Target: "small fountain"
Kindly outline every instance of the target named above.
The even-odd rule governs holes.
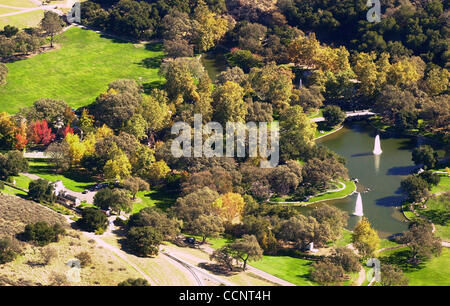
[[[361,217],[364,215],[363,212],[363,207],[361,193],[358,193],[358,195],[355,207],[355,213],[354,211],[353,215]]]
[[[380,137],[378,134],[375,139],[375,141],[373,153],[374,155],[378,155],[382,154],[381,145]]]

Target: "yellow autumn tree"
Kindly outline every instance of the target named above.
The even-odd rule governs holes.
[[[127,178],[131,176],[131,165],[128,158],[124,152],[119,149],[119,152],[111,159],[107,161],[103,169],[104,174],[106,179],[114,180],[118,180],[120,181]]]
[[[375,257],[376,252],[379,248],[380,240],[377,233],[371,226],[369,220],[364,216],[357,224],[353,232],[352,237],[352,242],[354,246],[359,252],[362,256],[367,257]]]
[[[69,148],[69,152],[71,163],[72,166],[76,166],[80,164],[81,159],[82,159],[86,152],[86,148],[83,142],[82,142],[77,134],[68,133],[65,138],[64,141],[68,144]]]
[[[200,0],[196,9],[195,10],[195,19],[198,23],[197,31],[198,33],[198,40],[197,44],[200,51],[207,51],[213,47],[214,47],[217,42],[225,35],[228,30],[228,21],[220,16],[210,11],[204,1]]]
[[[233,223],[239,220],[242,214],[245,204],[244,200],[240,194],[230,192],[225,194],[220,197],[214,202],[213,206],[218,209],[220,216],[227,222]]]

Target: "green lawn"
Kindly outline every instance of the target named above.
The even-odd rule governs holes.
[[[343,182],[346,186],[343,190],[335,192],[328,192],[319,196],[316,196],[311,198],[307,201],[295,204],[310,204],[314,202],[318,202],[322,201],[342,198],[347,196],[351,194],[356,190],[356,186],[354,182],[349,180],[350,181],[343,181]],[[275,196],[275,197],[270,198],[270,201],[275,202],[297,202],[299,201],[292,196],[288,195],[289,196],[279,197]],[[337,190],[338,186],[334,187],[331,188]],[[339,188],[341,186],[339,183]]]
[[[450,241],[450,195],[445,194],[436,198],[430,199],[426,202],[427,209],[423,210],[422,209],[418,209],[419,214],[424,216],[435,224],[436,228],[436,234],[443,239]]]
[[[326,126],[325,122],[321,122],[317,123],[317,128],[315,132],[315,136],[316,140],[317,138],[325,136],[334,132],[341,128],[341,126],[339,126],[331,128],[327,126]],[[320,132],[322,131],[323,133]]]
[[[410,255],[410,252],[408,248],[399,249],[383,252],[380,256],[381,264],[386,263],[396,264],[401,267],[409,281],[410,286],[450,286],[450,250],[447,248],[443,248],[441,256],[433,258],[423,262],[417,266],[414,266],[407,264],[407,260]]]
[[[440,183],[436,186],[433,186],[432,190],[431,188],[431,193],[439,193],[443,192],[450,191],[450,177],[445,174],[439,174],[439,175],[441,179]]]
[[[54,168],[51,164],[44,160],[34,159],[29,159],[29,173],[37,175],[49,181],[53,182],[58,180],[62,181],[65,187],[73,191],[80,192],[91,187],[97,183],[95,180],[87,175],[84,175],[76,172],[72,172],[68,171],[61,174],[54,173]]]
[[[348,230],[344,229],[343,234],[340,238],[332,243],[333,247],[336,248],[340,247],[344,247],[349,244],[352,243],[352,232]]]
[[[311,268],[312,261],[292,257],[284,256],[264,256],[261,260],[257,261],[253,261],[248,263],[256,268],[257,268],[275,276],[290,282],[299,286],[308,286],[317,285],[309,279],[309,272]]]
[[[19,28],[35,27],[39,24],[44,15],[44,11],[42,10],[34,10],[36,11],[32,11],[19,14],[2,17],[0,17],[0,28],[2,28],[6,25],[13,25]]]
[[[158,190],[152,190],[150,191],[142,191],[137,193],[137,197],[140,201],[133,204],[133,208],[132,213],[134,214],[147,207],[157,207],[162,209],[166,209],[175,203],[177,194]]]
[[[98,95],[106,90],[108,83],[121,78],[127,78],[141,81],[146,86],[150,87],[163,81],[162,77],[158,75],[158,70],[163,54],[161,44],[137,45],[103,37],[95,32],[74,27],[68,30],[57,38],[57,43],[62,45],[60,49],[37,55],[28,59],[7,64],[9,72],[6,85],[0,88],[0,95],[2,99],[0,103],[0,111],[15,113],[22,107],[30,105],[35,101],[41,98],[64,99],[69,105],[76,108],[92,103]]]
[[[17,7],[30,8],[37,7],[37,5],[31,1],[29,0],[0,0],[0,4],[5,5]]]

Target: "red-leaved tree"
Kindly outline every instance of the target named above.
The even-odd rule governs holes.
[[[41,144],[45,146],[49,145],[55,138],[55,134],[51,132],[53,131],[48,126],[47,122],[44,118],[41,122],[39,121],[34,122],[31,126],[31,135],[29,139],[29,140],[35,144]]]

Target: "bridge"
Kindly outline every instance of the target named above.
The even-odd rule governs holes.
[[[346,118],[357,117],[363,117],[377,115],[369,109],[367,110],[362,110],[346,112],[346,114],[345,112]],[[324,122],[326,118],[322,117],[316,117],[318,118],[309,119],[313,122]]]

